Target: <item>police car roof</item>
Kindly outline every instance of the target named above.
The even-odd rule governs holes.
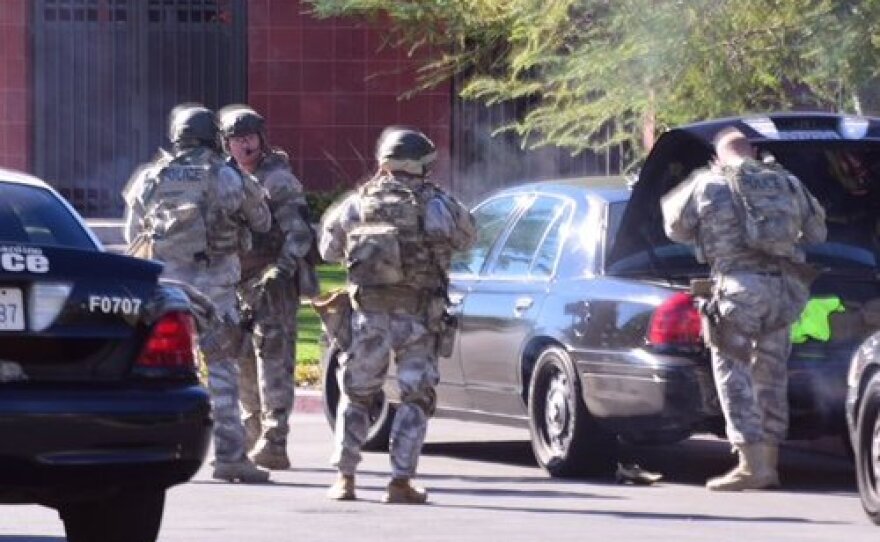
[[[0,167],[0,182],[6,182],[18,184],[24,184],[42,188],[50,188],[49,185],[40,179],[24,172],[13,170]]]

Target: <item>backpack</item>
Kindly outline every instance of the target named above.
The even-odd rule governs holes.
[[[788,173],[779,166],[765,164],[752,160],[747,160],[738,167],[725,167],[723,171],[732,192],[734,208],[742,226],[743,239],[747,247],[759,253],[770,257],[791,259],[795,257],[797,244],[801,234],[802,215],[798,203],[798,188]]]
[[[207,198],[213,168],[211,164],[191,159],[188,154],[160,164],[157,174],[147,182],[151,184],[145,205],[147,211],[144,218],[144,223],[152,240],[152,251],[155,258],[165,261],[190,261],[207,257],[209,251],[208,242],[208,228],[206,223],[204,206]]]
[[[347,233],[346,252],[346,264],[350,283],[360,286],[389,286],[403,283],[407,275],[404,265],[407,253],[423,249],[422,237],[423,205],[415,192],[403,183],[386,176],[369,182],[360,189],[360,203],[363,221]]]

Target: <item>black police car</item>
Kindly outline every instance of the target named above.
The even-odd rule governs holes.
[[[209,442],[211,425],[209,397],[197,378],[196,337],[188,300],[181,290],[159,284],[160,264],[106,252],[70,205],[48,185],[30,176],[0,169],[0,464],[0,503],[36,503],[58,509],[70,541],[154,541],[158,535],[167,487],[189,480],[202,464]]]

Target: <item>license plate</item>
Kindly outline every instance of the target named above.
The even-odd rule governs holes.
[[[25,325],[23,297],[21,289],[15,288],[0,288],[0,331],[8,331],[25,330]]]

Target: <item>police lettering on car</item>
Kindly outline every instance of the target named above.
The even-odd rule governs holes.
[[[38,274],[48,273],[49,269],[49,259],[38,249],[29,247],[11,246],[4,246],[0,248],[0,269],[9,272],[20,273],[18,272],[40,273]]]

